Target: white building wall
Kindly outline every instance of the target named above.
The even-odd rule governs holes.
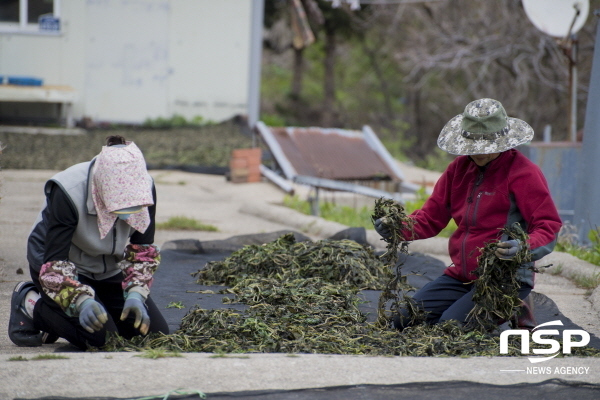
[[[205,120],[221,121],[238,114],[247,114],[248,81],[252,0],[62,0],[60,4],[61,35],[47,35],[0,32],[0,75],[29,75],[42,78],[47,85],[69,85],[78,92],[78,100],[73,109],[75,118],[89,117],[96,121],[141,123],[148,118],[169,117],[177,113],[189,119],[200,116]]]
[[[225,0],[213,1],[179,0],[172,4],[170,49],[171,73],[169,100],[171,113],[187,116],[211,116],[207,119],[220,120],[236,114],[246,114],[249,72],[251,17],[252,0]]]
[[[86,95],[84,99],[84,107],[86,114],[94,120],[109,120],[123,122],[141,122],[147,118],[167,115],[167,95],[169,72],[168,48],[169,24],[169,0],[141,0],[135,1],[109,0],[107,1],[88,1],[86,9],[86,28],[85,83]]]

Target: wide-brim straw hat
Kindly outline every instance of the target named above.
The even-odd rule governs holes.
[[[535,133],[530,125],[520,119],[508,117],[504,108],[500,102],[493,99],[485,98],[473,101],[466,106],[463,113],[452,118],[443,128],[438,138],[437,144],[443,150],[454,155],[464,155],[489,154],[503,152],[531,141]]]

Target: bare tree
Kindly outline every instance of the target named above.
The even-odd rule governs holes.
[[[416,6],[400,5],[402,17],[394,21],[388,17],[388,23],[395,25],[396,35],[391,37],[395,44],[394,58],[403,72],[411,110],[408,118],[412,122],[409,134],[418,137],[415,150],[422,157],[430,146],[435,146],[435,140],[444,123],[453,116],[462,112],[464,106],[471,100],[484,97],[492,97],[502,102],[509,114],[527,120],[538,132],[547,124],[553,125],[556,139],[567,138],[569,78],[568,60],[558,42],[537,30],[526,17],[520,1],[449,0]],[[589,33],[584,31],[580,68],[582,78],[588,78],[590,69]],[[584,101],[587,82],[580,87],[580,104]]]
[[[443,126],[451,117],[462,112],[468,102],[478,98],[491,97],[501,101],[510,115],[527,120],[538,133],[547,125],[553,126],[553,140],[567,140],[569,114],[569,64],[563,48],[552,38],[537,30],[528,19],[519,0],[492,1],[486,0],[458,0],[397,4],[373,4],[356,12],[347,8],[331,9],[331,1],[315,0],[324,17],[323,30],[314,29],[318,40],[324,41],[322,57],[323,97],[317,101],[308,98],[302,103],[311,113],[294,110],[301,125],[304,117],[312,118],[309,123],[319,122],[325,126],[357,128],[364,124],[372,125],[389,142],[395,142],[416,161],[426,159],[436,148],[436,139]],[[591,16],[578,35],[579,51],[578,122],[582,128],[596,27],[596,17]],[[290,62],[301,75],[296,75],[293,93],[300,94],[302,86],[297,84],[317,66]],[[600,6],[600,0],[591,0],[591,7]],[[320,115],[315,122],[315,112]]]

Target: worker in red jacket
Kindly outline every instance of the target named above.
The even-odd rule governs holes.
[[[420,210],[416,210],[410,216],[414,221],[414,231],[406,230],[401,233],[407,241],[430,238],[436,236],[453,218],[458,228],[450,237],[448,246],[452,264],[444,270],[444,274],[426,285],[414,294],[413,301],[427,313],[426,322],[433,324],[449,320],[456,320],[463,323],[474,306],[472,298],[479,254],[486,244],[493,241],[499,241],[495,255],[502,259],[512,259],[524,245],[517,239],[501,237],[502,229],[518,222],[528,235],[528,243],[533,261],[539,260],[553,250],[562,224],[545,179],[539,167],[514,148],[531,140],[534,134],[533,130],[524,120],[508,117],[500,101],[485,98],[468,103],[463,113],[452,118],[443,128],[437,142],[440,148],[458,157],[450,163],[437,182],[431,195]],[[528,264],[519,269],[518,277],[521,284],[518,297],[525,299],[534,287],[534,273]],[[395,327],[402,330],[411,322],[405,309],[394,320]],[[391,230],[380,220],[376,220],[374,226],[378,233],[385,238],[389,237]]]

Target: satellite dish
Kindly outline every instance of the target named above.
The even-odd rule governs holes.
[[[522,0],[523,6],[528,17],[536,28],[549,35],[558,38],[564,38],[579,31],[585,23],[587,19],[589,11],[589,0]]]

